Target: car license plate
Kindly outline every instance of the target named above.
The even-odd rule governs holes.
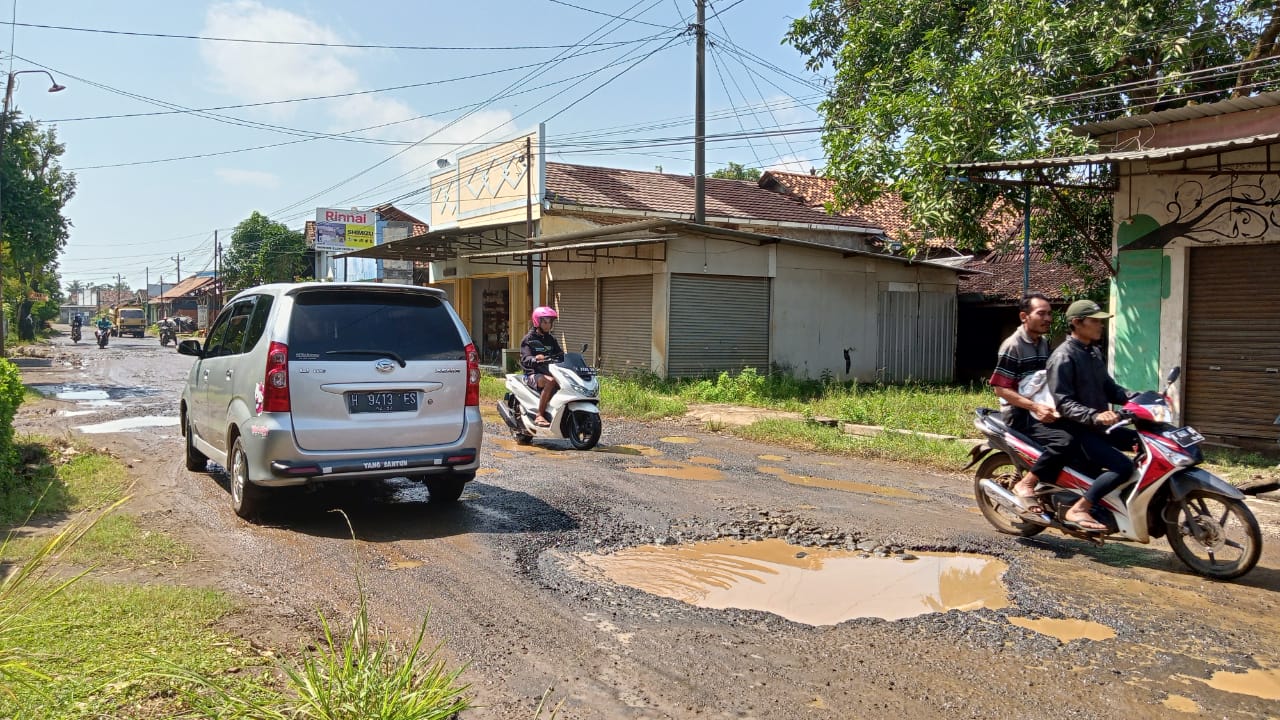
[[[1184,448],[1193,446],[1203,441],[1204,437],[1190,426],[1187,426],[1167,432],[1166,436],[1173,440]]]
[[[345,395],[349,413],[373,413],[416,412],[418,408],[419,396],[417,391],[379,391],[377,392],[350,392]]]

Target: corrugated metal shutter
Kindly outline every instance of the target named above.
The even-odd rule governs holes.
[[[765,277],[737,277],[690,275],[672,275],[670,290],[670,305],[668,375],[674,377],[700,376],[752,367],[764,372],[769,369],[770,281]]]
[[[1280,427],[1273,424],[1280,411],[1280,281],[1280,244],[1192,249],[1189,265],[1188,306],[1186,333],[1184,420],[1203,434],[1273,440],[1280,436]]]
[[[880,379],[885,382],[904,382],[910,380],[936,382],[949,382],[953,378],[955,359],[956,325],[956,297],[954,293],[944,293],[889,290],[879,292],[879,359]]]
[[[598,344],[595,338],[595,328],[597,316],[594,278],[556,281],[550,285],[552,307],[560,314],[556,324],[555,334],[567,352],[575,352],[580,350],[583,343],[589,343],[588,361],[594,364]]]
[[[600,281],[600,337],[599,364],[606,372],[617,374],[651,371],[652,367],[652,299],[653,275],[602,278]]]

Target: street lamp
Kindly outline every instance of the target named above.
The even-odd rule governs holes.
[[[3,104],[3,110],[0,114],[0,163],[2,163],[4,142],[7,137],[8,124],[10,107],[15,86],[15,79],[17,75],[28,73],[42,73],[49,77],[51,85],[47,92],[53,93],[65,90],[65,86],[60,85],[47,70],[19,70],[8,72]],[[7,314],[3,310],[3,268],[0,264],[0,358],[6,357],[5,344],[7,328]],[[3,215],[0,209],[0,245],[3,241]]]

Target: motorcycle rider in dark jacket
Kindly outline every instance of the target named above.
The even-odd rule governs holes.
[[[1102,338],[1103,320],[1112,317],[1093,301],[1079,300],[1068,307],[1067,318],[1071,326],[1071,335],[1051,354],[1046,367],[1048,384],[1064,427],[1076,438],[1080,450],[1088,460],[1106,470],[1096,478],[1086,493],[1064,516],[1065,521],[1087,531],[1105,531],[1107,527],[1092,516],[1092,508],[1104,497],[1131,477],[1134,469],[1133,461],[1120,450],[1131,450],[1138,440],[1135,432],[1117,428],[1107,435],[1101,428],[1118,423],[1121,417],[1109,408],[1111,404],[1124,404],[1131,394],[1107,373],[1102,355],[1096,344]]]
[[[541,306],[533,310],[531,317],[533,327],[521,342],[521,364],[525,371],[527,385],[540,393],[539,403],[533,424],[542,427],[550,427],[550,419],[545,416],[546,408],[550,400],[559,388],[558,384],[548,371],[546,366],[548,362],[564,357],[559,343],[552,333],[553,325],[559,314],[552,308]]]

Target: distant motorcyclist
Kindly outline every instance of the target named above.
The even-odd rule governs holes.
[[[81,313],[76,313],[72,319],[72,327],[78,329],[82,327],[83,323],[83,317]]]
[[[113,326],[112,322],[107,316],[103,316],[98,319],[96,325],[99,333],[110,333]]]
[[[530,388],[540,392],[540,397],[534,424],[544,428],[550,426],[550,420],[545,416],[546,406],[559,388],[558,384],[547,369],[547,362],[562,360],[564,353],[559,343],[552,333],[554,323],[558,316],[557,311],[551,307],[541,306],[534,309],[531,315],[532,328],[521,341],[521,364],[525,371],[526,381]]]

